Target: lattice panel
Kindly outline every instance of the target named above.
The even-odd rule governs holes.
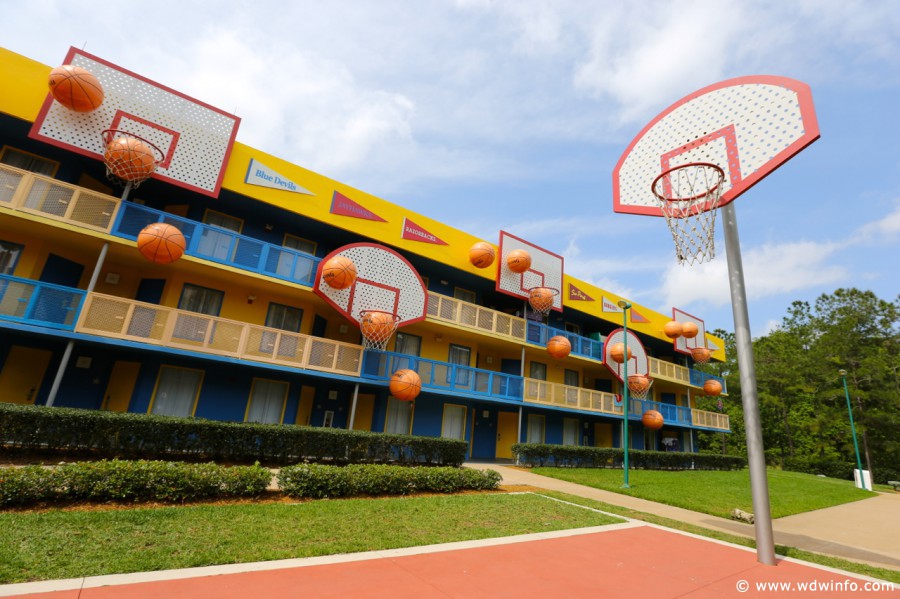
[[[657,201],[650,190],[652,181],[666,169],[690,162],[710,162],[722,167],[726,174],[720,205],[727,204],[816,139],[819,133],[809,88],[801,82],[781,77],[756,76],[735,79],[712,85],[686,97],[665,110],[637,136],[622,156],[614,171],[614,206],[616,211],[644,214],[659,214]]]
[[[508,233],[501,230],[499,242],[500,254],[498,258],[498,276],[495,290],[527,300],[529,296],[529,290],[534,287],[546,287],[553,288],[559,291],[563,290],[563,278],[564,258]],[[523,273],[516,273],[509,269],[507,262],[508,254],[515,250],[526,250],[532,259],[531,268]],[[562,312],[562,293],[558,293],[553,300],[553,310]]]
[[[352,244],[338,249],[322,259],[317,272],[314,290],[340,312],[358,326],[361,311],[376,310],[398,314],[400,326],[425,319],[428,294],[420,276],[408,261],[395,251],[375,244]],[[322,271],[326,263],[335,256],[344,256],[352,261],[357,271],[356,279],[351,286],[345,289],[335,289],[322,281]]]
[[[235,138],[240,119],[80,50],[71,48],[63,63],[85,68],[97,77],[104,89],[105,97],[101,106],[92,112],[77,113],[48,98],[31,132],[31,136],[102,160],[105,148],[101,135],[102,130],[114,128],[123,130],[148,140],[162,150],[163,160],[153,177],[212,196],[217,196],[225,166]]]
[[[633,331],[627,330],[627,348],[632,352],[632,358],[627,361],[627,370],[629,376],[636,374],[648,375],[649,371],[649,362],[647,352],[641,341]],[[614,344],[625,342],[626,336],[624,329],[619,328],[608,335],[604,345],[603,362],[607,367],[620,382],[624,381],[625,364],[620,364],[611,359],[610,350]]]
[[[89,333],[95,331],[116,334],[120,334],[125,330],[126,320],[131,302],[118,300],[106,297],[89,296],[84,308],[84,314],[78,330],[86,329]]]
[[[15,195],[16,190],[20,184],[24,174],[4,168],[0,168],[0,202],[5,203],[10,203]]]

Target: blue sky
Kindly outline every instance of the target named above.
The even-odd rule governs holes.
[[[743,75],[766,74],[796,78],[811,85],[822,138],[736,201],[753,335],[763,335],[781,320],[792,300],[810,300],[843,286],[869,289],[888,301],[900,293],[900,117],[900,14],[893,2],[824,0],[631,2],[595,1],[385,0],[116,3],[0,0],[4,23],[3,47],[55,66],[72,45],[242,117],[239,140],[496,243],[501,228],[564,256],[568,273],[667,314],[673,306],[705,319],[708,329],[733,329],[721,221],[717,235],[718,258],[698,267],[679,267],[664,220],[612,212],[612,171],[622,151],[650,119],[683,96],[715,82]]]

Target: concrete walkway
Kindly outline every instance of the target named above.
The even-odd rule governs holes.
[[[774,520],[772,530],[777,544],[900,571],[900,494],[884,493],[872,498]],[[755,539],[754,526],[727,519],[612,492],[606,491],[535,474],[526,469],[490,463],[466,463],[467,467],[495,470],[503,476],[502,486],[523,485],[562,492],[683,522],[705,528]]]

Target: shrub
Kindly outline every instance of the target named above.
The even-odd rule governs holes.
[[[338,466],[315,464],[302,464],[283,468],[277,478],[283,492],[291,497],[310,498],[330,498],[366,495],[406,495],[419,492],[451,493],[463,490],[486,490],[498,488],[501,478],[500,474],[493,470],[482,471],[465,468],[437,467],[408,467],[379,464],[375,465],[365,464]]]
[[[0,403],[0,442],[9,450],[14,450],[106,458],[163,459],[240,463],[251,464],[257,461],[274,464],[292,464],[302,461],[338,463],[386,463],[460,466],[465,458],[467,443],[459,440],[289,425],[269,425],[216,421],[142,414],[7,404]]]
[[[821,474],[828,477],[849,480],[853,480],[853,471],[855,467],[852,463],[843,461],[836,458],[820,458],[807,456],[805,457],[788,457],[783,460],[783,469],[788,471],[799,472],[817,475]]]
[[[623,468],[624,452],[621,448],[607,448],[519,443],[513,445],[512,450],[518,461],[528,466],[586,467],[604,468]],[[665,470],[683,470],[687,469],[708,470],[736,470],[746,466],[746,458],[739,456],[729,456],[681,452],[665,452],[642,450],[629,450],[629,467],[642,469]]]
[[[271,481],[272,473],[261,465],[225,467],[214,464],[193,464],[180,462],[103,460],[95,462],[72,463],[54,467],[32,466],[0,469],[0,506],[25,505],[42,502],[81,500],[86,501],[153,501],[176,503],[205,499],[237,497],[254,497],[263,494]]]

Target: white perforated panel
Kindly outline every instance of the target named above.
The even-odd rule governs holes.
[[[646,376],[649,372],[649,362],[646,350],[640,340],[634,332],[630,330],[627,333],[627,346],[633,357],[627,361],[628,375],[641,374]],[[603,347],[603,362],[607,367],[620,382],[624,381],[625,364],[620,364],[614,361],[609,354],[612,346],[618,343],[623,343],[626,338],[625,330],[621,328],[615,330],[607,337]]]
[[[425,318],[427,301],[427,291],[419,274],[405,258],[390,248],[374,244],[352,244],[338,249],[323,258],[319,266],[314,290],[346,317],[358,325],[361,310],[378,310],[399,314],[399,327]],[[334,289],[322,280],[322,270],[328,260],[338,255],[346,257],[353,262],[357,270],[356,279],[350,287],[342,290]]]
[[[720,206],[731,201],[817,138],[819,134],[809,87],[800,82],[788,78],[760,76],[735,79],[719,83],[699,91],[681,100],[659,115],[636,137],[620,159],[614,172],[614,207],[616,211],[644,214],[659,214],[657,201],[650,189],[654,179],[668,168],[691,162],[711,162],[722,167],[726,174]]]
[[[677,338],[673,341],[675,351],[686,354],[690,354],[692,348],[701,347],[706,347],[706,334],[704,321],[698,318],[673,307],[673,320],[682,323],[690,322],[696,324],[699,332],[695,338],[689,339],[682,336]]]
[[[564,261],[563,257],[521,239],[502,230],[499,241],[498,274],[496,290],[525,299],[529,299],[529,290],[534,287],[548,287],[557,289],[560,293],[555,296],[553,302],[553,310],[562,311],[563,271]],[[518,249],[526,250],[533,260],[530,269],[523,273],[515,273],[508,268],[506,260],[509,253]]]
[[[31,132],[32,137],[101,159],[105,148],[100,135],[104,129],[121,129],[150,141],[162,151],[165,159],[152,176],[209,195],[217,196],[225,166],[241,119],[148,80],[99,58],[72,48],[64,62],[85,68],[97,77],[104,89],[104,101],[97,110],[87,113],[76,113],[48,98]]]

